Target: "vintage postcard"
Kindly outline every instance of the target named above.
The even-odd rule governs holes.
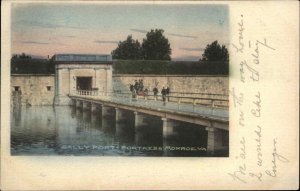
[[[185,5],[113,4],[87,4],[27,3],[23,4],[13,3],[11,9],[11,123],[11,155],[51,155],[136,156],[172,156],[176,157],[205,156],[216,156],[229,157],[229,109],[228,98],[229,86],[228,82],[229,62],[228,46],[229,42],[229,12],[228,5]]]
[[[0,46],[3,51],[1,58],[1,190],[76,190],[139,189],[297,189],[299,185],[299,142],[299,107],[299,5],[297,1],[251,2],[192,1],[128,1],[124,2],[108,1],[4,1],[2,5],[2,36],[7,36]]]

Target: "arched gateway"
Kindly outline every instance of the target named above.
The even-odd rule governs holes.
[[[55,105],[67,105],[70,103],[70,99],[68,95],[73,93],[78,90],[96,90],[106,92],[112,91],[112,59],[111,55],[85,54],[57,54],[52,57],[55,63],[55,97],[54,101]]]

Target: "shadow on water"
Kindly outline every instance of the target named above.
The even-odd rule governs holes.
[[[135,116],[133,112],[125,111],[122,120],[116,121],[116,114],[114,108],[110,108],[103,116],[100,106],[93,112],[89,110],[84,111],[80,108],[65,106],[52,107],[50,106],[34,106],[30,107],[17,107],[12,109],[11,132],[11,155],[88,155],[111,156],[208,156],[207,152],[198,148],[207,148],[207,132],[204,127],[185,123],[177,122],[172,134],[168,138],[164,138],[161,118],[154,116],[147,116],[144,120],[142,125],[138,127],[135,126]],[[225,152],[220,155],[225,157],[229,152]]]

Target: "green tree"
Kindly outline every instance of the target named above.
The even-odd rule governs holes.
[[[159,29],[152,30],[146,34],[146,39],[143,39],[142,47],[143,57],[146,60],[171,60],[170,54],[171,56],[171,50],[169,40],[163,35],[164,31],[165,30]]]
[[[222,46],[217,42],[219,41],[214,41],[212,44],[208,44],[205,49],[203,54],[202,55],[202,59],[199,60],[203,61],[229,61],[229,56],[227,48],[223,44]]]
[[[140,43],[136,40],[132,39],[132,35],[129,35],[125,41],[121,41],[118,43],[118,47],[114,50],[113,50],[111,54],[114,59],[122,59],[124,60],[135,59],[133,60],[142,58],[141,57],[141,47]]]

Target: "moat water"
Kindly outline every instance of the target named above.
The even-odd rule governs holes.
[[[74,155],[78,156],[83,155],[106,156],[205,156],[209,156],[206,151],[207,143],[207,133],[204,128],[191,124],[180,124],[175,127],[173,135],[164,140],[163,135],[162,120],[157,117],[150,116],[146,118],[146,125],[135,129],[134,122],[134,116],[133,112],[126,112],[126,120],[120,123],[116,123],[114,115],[102,117],[100,110],[94,113],[87,111],[83,111],[74,107],[64,106],[55,107],[49,106],[33,106],[31,107],[15,107],[11,109],[11,155]]]

